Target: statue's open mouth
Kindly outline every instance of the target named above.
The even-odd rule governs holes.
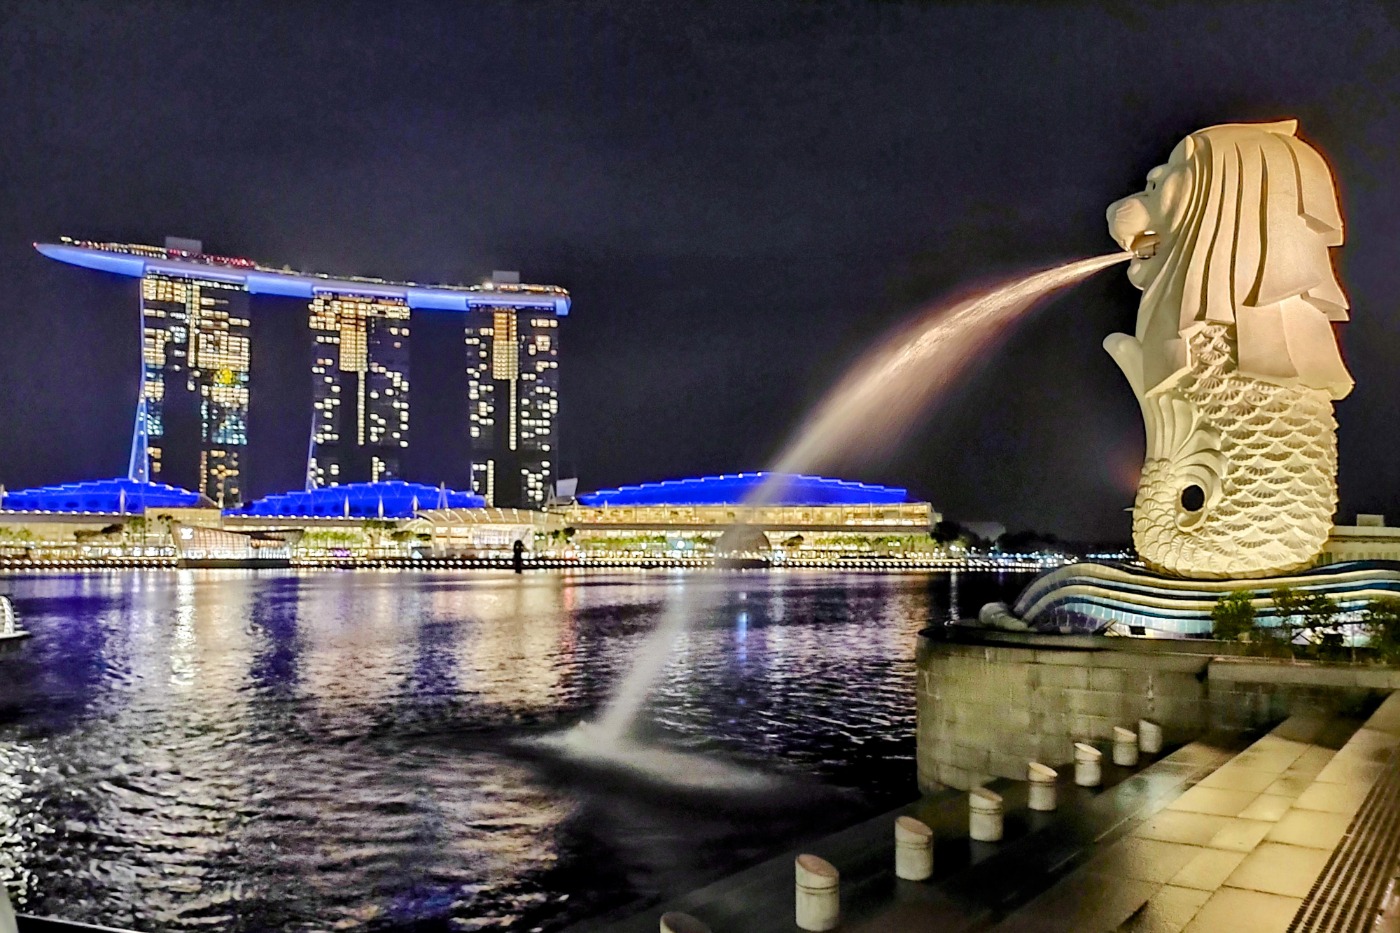
[[[1150,259],[1155,256],[1159,242],[1159,237],[1154,231],[1145,231],[1134,238],[1128,248],[1138,259]]]

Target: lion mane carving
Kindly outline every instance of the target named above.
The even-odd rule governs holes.
[[[1148,447],[1134,509],[1134,541],[1145,564],[1159,572],[1202,578],[1252,578],[1287,573],[1314,563],[1327,537],[1336,505],[1336,444],[1332,402],[1348,395],[1353,383],[1339,352],[1332,323],[1347,320],[1348,302],[1335,277],[1329,250],[1343,242],[1343,227],[1330,171],[1320,154],[1297,136],[1297,122],[1220,125],[1190,134],[1147,177],[1147,188],[1108,207],[1109,232],[1121,246],[1138,252],[1127,275],[1143,291],[1134,335],[1112,334],[1103,343],[1131,384],[1144,416]]]

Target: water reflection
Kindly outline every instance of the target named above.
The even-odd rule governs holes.
[[[745,801],[708,801],[705,806],[575,773],[516,751],[517,740],[592,716],[670,596],[695,578],[685,573],[509,574],[475,573],[260,573],[186,571],[11,579],[8,589],[33,638],[23,653],[0,664],[0,874],[29,911],[151,931],[193,929],[378,930],[424,923],[551,930],[603,909],[688,888],[804,833],[851,819],[914,793],[912,659],[915,633],[949,614],[947,577],[815,573],[705,574],[704,587],[718,588],[706,615],[684,636],[647,711],[658,740],[675,747],[733,757],[769,773],[841,790],[828,807],[735,809]],[[998,580],[963,576],[958,588],[970,603],[1001,595]]]

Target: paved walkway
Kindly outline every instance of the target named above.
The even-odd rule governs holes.
[[[966,794],[938,795],[803,848],[833,862],[842,871],[842,930],[858,933],[973,933],[1279,933],[1363,928],[1325,922],[1339,916],[1338,898],[1363,896],[1375,907],[1395,871],[1391,854],[1378,862],[1373,853],[1383,851],[1368,818],[1355,819],[1364,803],[1377,813],[1379,791],[1400,782],[1400,696],[1397,692],[1364,723],[1344,718],[1293,717],[1240,752],[1226,740],[1193,743],[1136,773],[1106,768],[1106,789],[1087,791],[1061,780],[1061,810],[1048,815],[1026,811],[1024,784],[995,782],[1007,805],[1007,840],[995,845],[968,841]],[[718,933],[789,933],[793,930],[793,852],[620,923],[587,925],[586,929],[652,933],[663,910],[680,910],[699,916]],[[892,820],[899,813],[915,814],[936,830],[935,878],[926,884],[897,881],[892,872]],[[1349,913],[1369,930],[1374,908]],[[1372,881],[1356,881],[1363,869],[1378,876]],[[1353,853],[1372,852],[1370,867]]]
[[[1254,744],[1095,857],[1078,872],[995,927],[998,933],[1086,933],[1109,930],[1130,933],[1285,933],[1383,767],[1366,757],[1379,736],[1393,743],[1400,739],[1365,727],[1351,736],[1343,721],[1294,717]],[[1398,711],[1399,695],[1386,703]]]
[[[656,933],[659,915],[673,909],[696,915],[719,933],[793,933],[793,860],[799,851],[810,851],[832,862],[841,871],[843,930],[865,933],[908,933],[921,930],[954,931],[984,930],[1055,883],[1098,850],[1103,841],[1115,839],[1180,796],[1188,788],[1228,761],[1241,745],[1225,738],[1216,744],[1194,743],[1140,769],[1124,769],[1105,763],[1103,788],[1087,789],[1073,786],[1069,769],[1061,769],[1059,811],[1039,814],[1026,809],[1026,784],[1001,780],[990,785],[1005,797],[1006,837],[1002,843],[969,842],[967,795],[949,791],[809,844],[673,901],[619,921],[596,920],[574,928],[574,932]],[[935,878],[930,883],[904,882],[893,877],[893,818],[904,813],[920,818],[935,830]]]

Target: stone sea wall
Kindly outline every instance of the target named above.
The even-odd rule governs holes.
[[[1222,643],[1000,633],[962,635],[955,640],[920,637],[917,656],[918,780],[924,793],[946,786],[967,790],[997,777],[1024,780],[1030,759],[1054,766],[1072,762],[1075,741],[1109,742],[1115,725],[1133,728],[1142,717],[1161,724],[1167,744],[1189,741],[1214,730],[1241,732],[1276,723],[1294,712],[1343,708],[1400,687],[1400,671],[1360,666],[1279,661],[1232,656],[1231,647]]]

